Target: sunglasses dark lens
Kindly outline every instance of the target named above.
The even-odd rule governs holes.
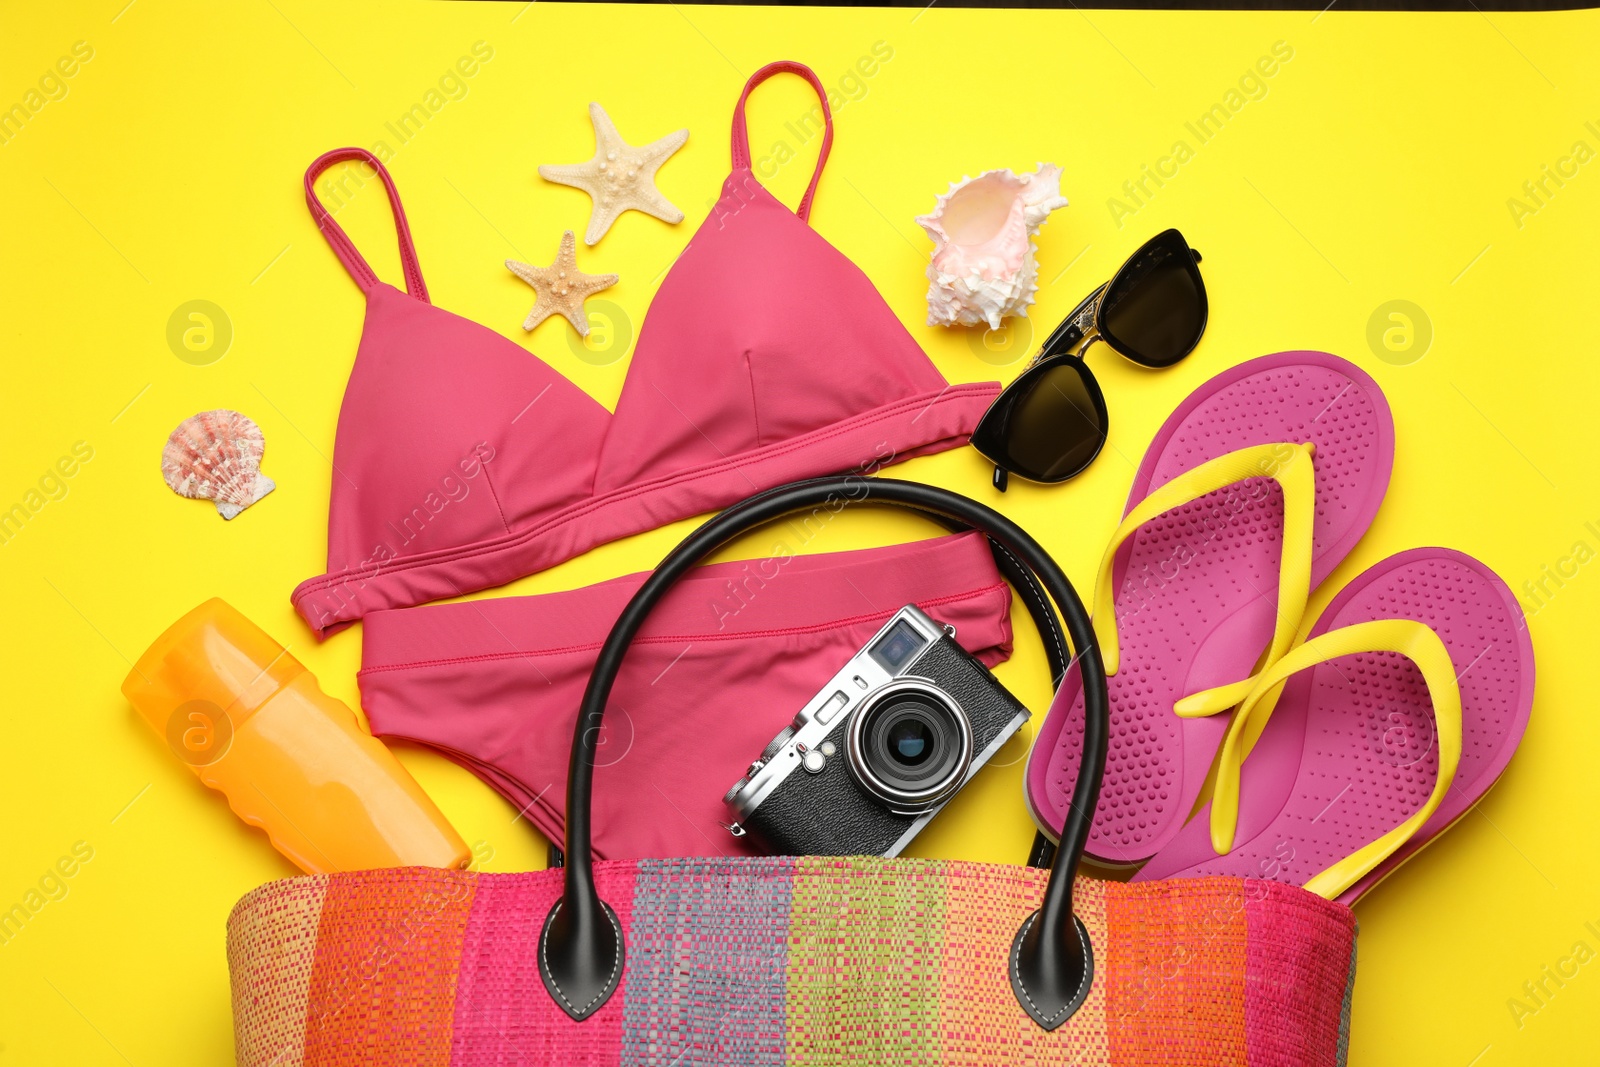
[[[1106,440],[1107,416],[1103,396],[1085,367],[1076,359],[1067,358],[1032,370],[1012,388],[1019,390],[1015,399],[1005,411],[1002,423],[994,428],[980,426],[973,440],[986,454],[1017,475],[1038,482],[1064,481],[1082,471],[1096,456]]]
[[[1181,236],[1174,234],[1172,240],[1158,239],[1139,251],[1110,284],[1101,308],[1102,332],[1107,341],[1125,356],[1147,366],[1164,367],[1179,361],[1195,347],[1206,323],[1206,302],[1203,286],[1193,258]]]

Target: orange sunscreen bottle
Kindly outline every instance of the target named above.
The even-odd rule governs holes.
[[[211,599],[179,619],[150,646],[121,686],[126,698],[206,786],[220,791],[243,821],[264,829],[275,847],[308,874],[408,865],[462,868],[471,860],[468,848],[420,786],[382,743],[365,732],[348,706],[322,692],[314,677],[269,635],[221,599]]]

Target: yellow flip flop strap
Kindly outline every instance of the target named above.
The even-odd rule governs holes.
[[[1266,663],[1280,658],[1290,648],[1309,597],[1315,496],[1312,443],[1300,445],[1277,442],[1248,447],[1220,456],[1172,479],[1138,503],[1116,529],[1102,559],[1097,580],[1093,620],[1107,674],[1114,675],[1120,666],[1113,573],[1116,553],[1137,530],[1152,519],[1223,488],[1253,478],[1270,477],[1281,485],[1284,503],[1283,534],[1275,628]],[[1231,708],[1251,691],[1255,677],[1183,697],[1174,710],[1184,717],[1211,715]]]
[[[1220,855],[1233,849],[1238,819],[1240,766],[1277,702],[1282,687],[1292,674],[1339,657],[1364,652],[1394,652],[1406,656],[1418,666],[1428,689],[1434,712],[1439,752],[1438,776],[1430,797],[1418,811],[1394,829],[1313,877],[1304,888],[1330,900],[1338,897],[1396,851],[1418,831],[1437,810],[1455,777],[1462,748],[1461,700],[1455,671],[1445,646],[1433,629],[1413,620],[1390,619],[1355,624],[1328,632],[1300,645],[1264,670],[1232,719],[1220,751],[1213,794],[1210,821],[1213,849]]]

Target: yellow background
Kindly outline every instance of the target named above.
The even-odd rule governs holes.
[[[1549,566],[1569,574],[1530,618],[1539,666],[1537,706],[1518,759],[1480,808],[1363,902],[1351,1063],[1500,1065],[1600,1062],[1600,963],[1588,962],[1519,1021],[1507,1005],[1583,942],[1600,951],[1600,718],[1595,707],[1600,568],[1574,562],[1575,543],[1600,550],[1594,238],[1600,219],[1600,163],[1589,162],[1519,225],[1506,202],[1600,127],[1599,21],[1594,15],[859,11],[432,4],[109,0],[8,9],[0,42],[0,107],[22,99],[79,40],[94,54],[0,151],[1,509],[21,500],[79,440],[94,454],[0,551],[5,700],[0,707],[0,908],[18,901],[80,840],[94,855],[0,952],[0,1064],[218,1064],[232,1053],[223,923],[237,896],[293,870],[178,763],[118,695],[130,662],[164,626],[202,599],[221,594],[288,644],[329,690],[355,705],[358,633],[316,644],[288,606],[291,587],[322,569],[334,421],[361,324],[362,300],[309,221],[299,188],[305,164],[334,145],[388,143],[434,301],[525,344],[602,402],[614,405],[628,360],[579,359],[563,320],[520,331],[533,293],[500,265],[506,257],[549,263],[563,229],[584,230],[588,198],[535,177],[538,164],[587,160],[593,147],[585,105],[600,100],[633,144],[688,126],[688,145],[661,170],[660,187],[689,217],[677,228],[630,213],[579,264],[623,279],[607,294],[636,331],[662,274],[698,224],[727,170],[728,116],[746,75],[776,57],[807,61],[846,101],[812,221],[865,270],[950,380],[1010,379],[1030,344],[923,325],[927,240],[913,221],[953,179],[987,168],[1058,161],[1070,205],[1040,235],[1039,335],[1154,231],[1177,224],[1203,252],[1213,320],[1199,351],[1175,370],[1141,373],[1100,347],[1091,357],[1113,411],[1112,444],[1088,474],[1059,489],[1019,486],[997,504],[1042,539],[1086,589],[1139,457],[1164,415],[1199,382],[1245,358],[1297,346],[1339,352],[1374,373],[1392,403],[1399,436],[1394,478],[1375,526],[1313,604],[1382,556],[1413,545],[1448,543],[1489,561],[1523,597]],[[162,486],[159,451],[178,420],[214,406],[239,408],[263,426],[276,492],[232,523]],[[1019,861],[1033,832],[1018,801],[1021,746],[981,778],[917,843],[922,854]],[[401,756],[495,872],[540,866],[544,846],[488,788],[440,758],[408,749]],[[489,595],[566,588],[649,566],[691,526],[683,524],[620,542]],[[800,81],[781,78],[752,105],[755,154],[782,138],[798,155],[770,184],[793,204],[816,152],[783,128],[812,105]],[[194,298],[223,307],[235,332],[229,352],[206,367],[180,362],[165,340],[168,316]],[[1395,298],[1415,302],[1432,322],[1431,348],[1379,359],[1368,343],[1368,317]],[[1203,146],[1186,129],[1281,40],[1294,56]],[[494,54],[407,144],[385,130],[481,40]],[[373,185],[339,216],[383,277],[400,278],[386,206]],[[1183,139],[1195,154],[1120,227],[1106,201]],[[964,448],[893,471],[993,499],[979,457]],[[859,515],[831,526],[819,549],[880,543],[930,532],[909,519]],[[1001,676],[1037,709],[1045,704],[1040,653],[1028,640]],[[869,77],[845,80],[879,41],[893,52]]]

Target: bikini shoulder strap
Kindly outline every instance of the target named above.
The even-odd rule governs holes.
[[[322,173],[337,163],[348,161],[361,161],[380,178],[386,189],[397,231],[400,256],[405,276],[407,292],[414,298],[428,302],[429,296],[421,273],[408,223],[393,180],[379,160],[368,151],[354,146],[330,151],[317,158],[307,170],[304,183],[307,205],[321,232],[359,287],[367,293],[380,284],[380,280],[318,197],[315,188],[315,181]]]
[[[804,221],[808,221],[812,203],[822,171],[829,154],[833,138],[833,126],[826,91],[816,74],[806,65],[793,61],[777,61],[763,67],[749,78],[735,108],[732,125],[732,158],[734,169],[749,171],[751,165],[748,136],[745,114],[745,104],[753,89],[773,75],[782,72],[794,73],[807,80],[818,95],[825,129],[819,155],[811,181],[795,213]]]

